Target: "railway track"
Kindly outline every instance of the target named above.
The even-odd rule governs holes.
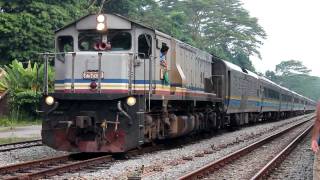
[[[18,149],[34,147],[35,146],[42,146],[42,140],[40,139],[36,139],[38,140],[34,140],[19,142],[14,143],[2,144],[0,146],[0,152],[4,152]]]
[[[221,179],[228,179],[233,176],[240,174],[245,174],[248,176],[236,176],[240,178],[251,179],[261,179],[266,177],[275,167],[281,163],[290,152],[303,138],[310,131],[312,127],[312,123],[309,122],[312,118],[309,119],[289,128],[286,129],[276,134],[267,137],[259,141],[245,147],[214,162],[208,164],[202,167],[179,178],[180,180],[193,179],[204,179],[208,178]],[[259,152],[260,149],[267,149],[268,146],[273,146],[266,143],[276,143],[277,139],[287,136],[290,132],[292,134],[288,137],[293,136],[286,145],[282,146],[282,150],[280,150],[276,153],[267,154]],[[279,148],[280,146],[282,139],[278,142]],[[236,174],[227,174],[231,171]],[[237,168],[241,165],[243,169]],[[255,158],[255,160],[251,161],[252,158]],[[253,168],[248,165],[252,164]],[[302,126],[303,130],[300,130]],[[260,153],[260,156],[256,156]],[[264,165],[258,165],[262,163]],[[268,161],[263,160],[264,158]],[[270,159],[269,155],[272,157]]]
[[[272,170],[283,162],[284,160],[290,153],[300,142],[311,130],[313,126],[314,125],[311,125],[304,131],[299,135],[283,150],[279,153],[270,161],[257,173],[250,179],[254,180],[257,179],[261,179],[267,177]]]
[[[1,179],[11,180],[28,179],[35,179],[46,178],[65,173],[77,171],[85,168],[102,165],[105,166],[113,162],[114,158],[112,155],[99,154],[79,153],[75,153],[77,154],[72,154],[43,159],[21,163],[2,167],[0,167],[0,173]],[[129,156],[134,156],[139,155],[145,153],[156,151],[161,149],[164,147],[158,146],[155,147],[151,146],[141,149],[137,149],[129,151],[126,155]]]
[[[95,165],[112,161],[112,155],[92,156],[87,154],[77,153],[78,154],[73,154],[60,156],[52,158],[49,158],[32,161],[12,165],[3,167],[0,168],[0,174],[2,177],[2,179],[12,180],[19,179],[35,179],[44,178],[52,176],[63,173],[70,172],[77,170]]]
[[[51,158],[37,160],[3,167],[0,167],[0,174],[2,179],[33,179],[46,178],[65,173],[72,172],[76,172],[82,169],[94,166],[104,166],[102,167],[108,166],[113,162],[114,158],[113,156],[100,154],[99,156],[89,157],[91,156],[85,157],[89,154],[71,154],[73,155],[68,155]],[[150,146],[140,149],[130,151],[125,155],[130,156],[134,156],[139,155],[145,153],[152,152],[164,149],[168,149],[166,145],[164,146]],[[177,145],[178,143],[174,143]]]

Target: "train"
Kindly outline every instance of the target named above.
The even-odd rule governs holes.
[[[238,127],[260,121],[278,120],[315,111],[316,103],[310,99],[283,87],[261,76],[183,42],[167,34],[117,14],[89,14],[55,31],[55,40],[54,67],[55,71],[54,92],[44,92],[42,109],[44,113],[41,132],[43,144],[58,150],[74,152],[94,152],[123,153],[147,143],[170,139],[206,131],[208,132],[230,127]],[[45,61],[46,69],[50,62],[47,57]],[[48,77],[45,81],[47,87]]]

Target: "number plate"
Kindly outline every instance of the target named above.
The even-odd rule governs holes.
[[[83,73],[83,79],[98,79],[99,78],[99,74],[98,71],[86,71],[84,72]],[[105,78],[104,77],[104,73],[105,72],[101,71],[101,79]]]

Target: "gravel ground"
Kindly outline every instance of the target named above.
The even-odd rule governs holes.
[[[65,152],[57,151],[50,148],[46,146],[38,146],[34,147],[28,148],[14,150],[6,152],[1,152],[0,155],[0,167],[18,163],[35,160],[37,159],[53,157],[61,155],[68,154]]]
[[[251,152],[247,155],[240,158],[225,166],[221,169],[210,175],[209,179],[251,179],[255,174],[257,172],[280,152],[303,130],[310,126],[311,123],[306,123],[300,127],[296,128],[289,132],[275,139],[269,143],[264,145],[261,147]]]
[[[313,178],[313,169],[314,155],[310,147],[311,141],[311,135],[309,134],[292,152],[278,168],[272,173],[268,179],[278,179],[289,180],[293,179],[298,180],[308,180],[306,179],[312,180]]]
[[[57,151],[46,146],[34,146],[36,147],[18,149],[10,151],[4,152],[0,152],[0,167],[23,162],[30,161],[43,158],[47,158],[66,154],[68,153],[66,152]],[[9,129],[0,131],[0,138],[9,138],[16,137],[21,138],[19,137],[28,138],[32,137],[36,139],[42,138],[41,137],[41,126],[33,125],[35,126],[31,126],[17,127],[11,130]]]
[[[64,174],[63,177],[53,177],[53,179],[61,179],[65,178],[72,179],[126,179],[129,174],[139,173],[134,169],[139,169],[143,166],[145,167],[145,171],[150,173],[145,175],[143,179],[175,179],[185,173],[193,170],[232,152],[233,152],[253,142],[261,139],[273,133],[284,129],[289,124],[291,124],[301,118],[293,118],[285,120],[271,123],[265,123],[243,128],[237,131],[220,134],[208,139],[200,141],[196,143],[183,146],[183,147],[170,150],[165,150],[146,154],[127,160],[117,161],[109,166],[108,167],[93,169],[71,174]]]

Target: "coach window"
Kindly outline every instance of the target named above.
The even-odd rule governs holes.
[[[152,39],[151,35],[145,34],[141,34],[138,38],[138,49],[139,57],[143,59],[145,59],[149,58],[152,53]]]
[[[59,36],[57,40],[58,42],[58,51],[61,52],[72,52],[74,51],[73,44],[73,37],[71,36]]]

